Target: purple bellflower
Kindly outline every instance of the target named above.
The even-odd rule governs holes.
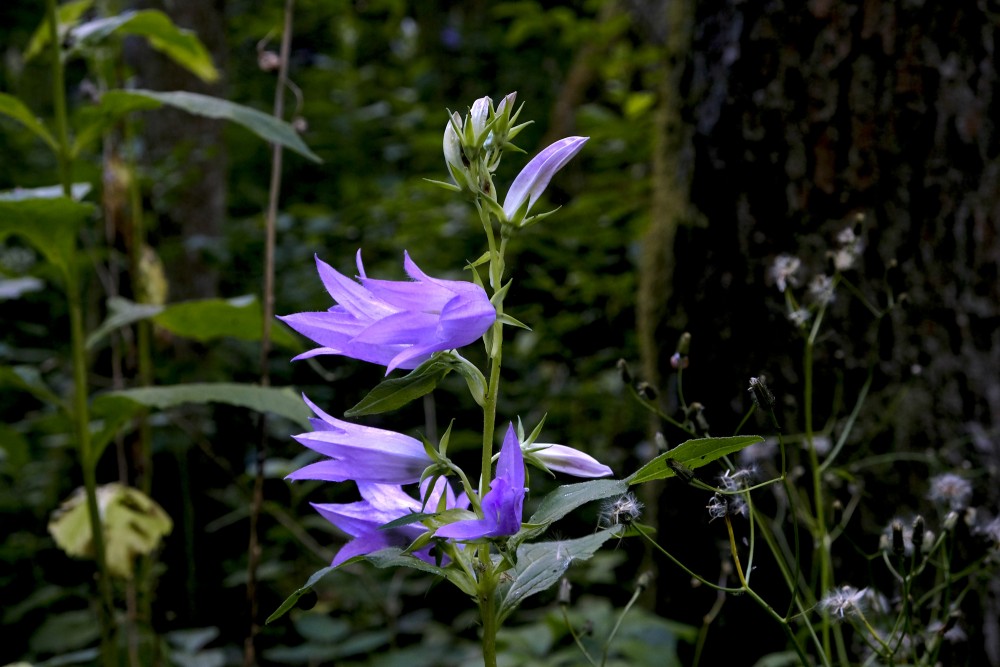
[[[354,556],[365,555],[389,547],[405,547],[427,530],[421,523],[414,523],[385,530],[380,529],[383,525],[412,513],[422,511],[421,502],[413,498],[396,485],[359,482],[358,487],[363,499],[358,502],[342,504],[313,504],[314,508],[326,519],[353,539],[338,551],[331,564],[336,567]],[[436,509],[443,493],[447,509],[468,507],[468,500],[463,494],[457,498],[445,478],[438,478],[427,502],[427,509]],[[416,556],[428,562],[434,562],[430,555],[433,544],[413,552]],[[430,480],[426,480],[421,486],[422,497]]]
[[[317,267],[325,287],[338,304],[323,312],[306,312],[280,317],[287,325],[322,346],[297,356],[294,360],[327,354],[341,355],[386,366],[386,374],[397,368],[413,369],[436,352],[462,347],[478,340],[496,320],[496,312],[483,288],[471,282],[436,279],[424,274],[405,252],[404,267],[412,282],[369,279],[365,274],[359,249],[356,259],[360,284],[348,278],[317,258]]]
[[[591,456],[572,447],[556,444],[535,443],[525,448],[525,454],[536,459],[544,465],[546,469],[578,477],[597,478],[611,476],[613,472],[610,467],[601,463]]]
[[[507,220],[515,224],[520,223],[545,189],[554,175],[571,159],[580,151],[589,138],[587,137],[572,136],[561,139],[548,146],[537,155],[525,166],[512,183],[503,203],[503,210]]]
[[[490,485],[490,491],[483,496],[481,504],[484,517],[479,519],[462,520],[443,526],[434,533],[438,537],[466,540],[513,535],[521,529],[523,503],[525,495],[525,470],[520,446],[512,424],[508,429],[502,446],[497,465],[497,473]]]
[[[398,433],[349,423],[333,418],[304,396],[304,400],[318,417],[309,419],[315,431],[294,436],[297,441],[329,458],[306,466],[286,476],[292,480],[318,480],[338,482],[356,479],[359,483],[404,484],[417,482],[426,468],[433,463],[419,440]]]

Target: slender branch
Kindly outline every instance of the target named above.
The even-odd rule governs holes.
[[[276,242],[276,222],[281,183],[282,159],[282,147],[278,144],[273,144],[268,206],[266,217],[265,259],[263,297],[263,317],[260,353],[260,382],[263,387],[270,386],[269,360],[271,345],[271,327],[274,314],[274,250]],[[260,548],[258,534],[258,522],[263,503],[264,466],[267,452],[267,416],[261,412],[258,419],[259,437],[256,454],[256,471],[250,515],[250,534],[248,552],[247,600],[249,609],[250,627],[244,648],[244,667],[250,667],[256,663],[255,640],[259,627],[257,620],[258,606],[256,590],[257,570],[260,560]],[[287,87],[294,0],[286,0],[285,5],[283,30],[279,56],[280,60],[273,112],[274,117],[280,120],[284,117],[284,94]]]

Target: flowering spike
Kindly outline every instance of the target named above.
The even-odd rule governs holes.
[[[326,354],[341,355],[386,366],[386,375],[396,368],[413,369],[435,353],[464,346],[477,341],[496,319],[496,312],[482,287],[469,282],[436,279],[426,276],[404,252],[406,272],[415,282],[367,279],[359,254],[357,259],[359,282],[352,281],[317,258],[318,269],[325,286],[337,304],[325,312],[308,312],[279,317],[284,323],[321,345],[295,358],[299,359]]]
[[[580,151],[589,138],[573,136],[555,142],[546,148],[530,161],[514,180],[504,201],[503,210],[508,222],[520,226],[537,199],[545,189],[554,175],[559,170]]]

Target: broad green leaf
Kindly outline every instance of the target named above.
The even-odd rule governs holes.
[[[345,412],[345,416],[352,417],[382,413],[397,409],[410,402],[431,392],[448,373],[451,369],[449,364],[438,357],[433,357],[403,377],[384,380],[371,391],[356,405]]]
[[[150,554],[172,530],[172,520],[157,503],[137,489],[117,483],[111,483],[97,488],[105,547],[106,564],[111,574],[127,579],[132,579],[134,561],[137,556]],[[58,546],[70,556],[93,558],[92,528],[83,489],[79,489],[55,511],[48,525],[48,530]]]
[[[667,462],[672,460],[692,469],[700,467],[727,455],[734,453],[763,440],[762,436],[734,436],[730,437],[706,438],[688,440],[667,452],[657,457],[642,467],[626,480],[630,485],[671,477],[677,475]]]
[[[34,366],[21,365],[17,366],[0,366],[0,387],[5,386],[13,387],[31,394],[43,402],[65,409],[65,405],[60,397],[53,392],[44,382],[38,369]]]
[[[218,79],[219,75],[207,50],[194,32],[177,27],[166,14],[157,10],[126,11],[120,14],[87,22],[74,27],[70,32],[74,51],[83,51],[99,43],[113,34],[141,36],[146,38],[151,46],[204,81],[212,82]]]
[[[214,97],[182,91],[160,92],[145,90],[112,90],[103,94],[100,103],[100,111],[108,117],[115,118],[133,111],[157,109],[163,105],[174,107],[195,115],[231,121],[246,128],[265,141],[283,146],[319,164],[322,160],[309,149],[291,125],[270,115],[249,107]]]
[[[56,10],[57,18],[57,32],[61,40],[68,30],[79,21],[80,17],[93,6],[95,0],[75,0],[58,6]],[[38,55],[48,46],[50,38],[50,32],[47,14],[33,34],[25,51],[24,56],[25,63]]]
[[[18,235],[38,250],[51,263],[59,269],[64,278],[68,278],[73,268],[76,250],[76,233],[81,223],[93,213],[94,207],[89,204],[74,201],[65,197],[47,198],[11,199],[0,196],[0,241],[9,235]]]
[[[615,527],[584,537],[566,540],[523,544],[517,550],[517,565],[511,573],[512,581],[501,589],[501,600],[498,620],[503,621],[526,598],[549,588],[557,583],[573,561],[588,560],[608,540],[618,535],[621,527]]]
[[[302,596],[311,591],[314,586],[325,576],[336,569],[330,565],[317,571],[309,578],[305,584],[294,592],[266,619],[265,624],[269,624],[285,615],[289,611],[291,610]]]
[[[94,399],[92,409],[95,418],[104,420],[101,427],[92,437],[93,462],[99,460],[103,450],[121,427],[144,408],[164,410],[189,403],[202,404],[216,402],[274,414],[288,418],[307,430],[311,413],[299,396],[289,388],[265,387],[250,384],[228,383],[194,383],[168,386],[129,389],[101,394]]]
[[[72,651],[83,648],[96,642],[100,635],[99,625],[95,621],[93,609],[87,608],[59,613],[53,610],[46,614],[38,629],[31,635],[30,646],[35,653],[53,653],[67,655],[73,655]],[[74,664],[86,664],[83,660]],[[23,663],[29,667],[34,667],[29,663]],[[97,659],[96,653],[91,660]]]
[[[149,318],[159,326],[179,336],[203,342],[228,337],[251,341],[260,340],[262,335],[262,313],[259,302],[251,295],[226,300],[220,299],[197,300],[168,305],[139,304],[120,297],[114,297],[108,300],[109,317],[88,338],[86,347],[91,348],[115,329]],[[296,338],[284,328],[273,326],[271,332],[273,343],[296,351],[300,346]]]
[[[4,93],[0,93],[0,115],[4,115],[17,121],[41,139],[54,151],[58,151],[57,142],[42,122],[34,116],[26,105],[17,97]]]
[[[193,383],[165,386],[129,389],[101,394],[94,399],[93,406],[96,414],[121,412],[121,405],[132,404],[133,412],[140,406],[163,410],[189,403],[221,403],[279,415],[288,418],[307,430],[311,413],[298,394],[287,387],[262,387],[257,385],[234,383]]]
[[[414,556],[406,554],[399,548],[390,547],[366,555],[361,558],[381,569],[396,567],[406,567],[446,577],[447,573],[445,569],[426,562]]]

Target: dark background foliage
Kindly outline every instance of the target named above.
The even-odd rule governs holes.
[[[517,91],[533,124],[517,142],[530,154],[564,134],[590,135],[588,147],[551,185],[546,200],[562,210],[512,243],[510,312],[533,328],[510,334],[499,415],[533,424],[548,414],[543,439],[586,448],[625,476],[650,454],[652,426],[676,445],[682,435],[650,422],[628,398],[613,365],[620,356],[658,387],[669,410],[677,375],[667,361],[682,330],[694,336],[684,395],[704,404],[713,435],[731,434],[749,405],[747,378],[763,372],[770,378],[786,433],[801,431],[802,341],[767,270],[782,252],[801,257],[803,282],[828,271],[837,233],[852,226],[866,246],[861,263],[847,275],[867,299],[884,307],[887,284],[900,305],[876,326],[872,314],[845,290],[838,292],[817,352],[817,423],[836,433],[873,365],[874,384],[845,458],[854,462],[879,453],[915,454],[856,472],[865,496],[849,540],[870,554],[889,519],[922,511],[928,477],[946,469],[960,469],[974,481],[976,504],[996,513],[1000,467],[1000,282],[1000,149],[996,41],[1000,33],[997,3],[720,1],[714,2],[437,2],[302,0],[296,4],[291,76],[303,96],[288,103],[305,123],[304,139],[325,163],[286,157],[276,260],[278,313],[320,309],[330,305],[314,272],[313,253],[346,273],[362,247],[369,275],[399,278],[404,247],[428,273],[458,277],[463,263],[483,253],[482,237],[471,210],[423,180],[445,178],[440,139],[448,110],[464,110],[477,97]],[[260,292],[269,150],[243,130],[161,112],[141,115],[142,194],[150,241],[164,265],[172,300]],[[217,406],[156,417],[154,495],[176,522],[160,559],[154,625],[158,631],[219,626],[218,647],[237,647],[245,631],[246,514],[256,423],[243,411]],[[91,568],[58,552],[44,529],[48,515],[79,483],[66,426],[25,395],[4,390],[0,498],[4,536],[0,553],[5,639],[0,658],[43,657],[69,649],[43,633],[52,617],[83,608]],[[354,566],[322,588],[318,611],[263,630],[264,660],[293,661],[286,652],[350,631],[364,654],[417,644],[433,665],[453,634],[472,640],[475,622],[468,601],[418,577]],[[225,73],[221,83],[205,89],[138,43],[126,42],[121,55],[130,81],[140,88],[202,90],[265,110],[273,97],[274,75],[257,67],[259,48],[276,49],[283,3],[184,0],[158,5],[201,36]],[[301,454],[290,422],[272,421],[259,597],[265,614],[324,563],[341,540],[309,509],[308,502],[347,501],[350,493],[327,484],[290,486],[281,479]],[[68,388],[64,305],[47,290],[0,302],[2,362],[36,365],[56,388]],[[724,530],[708,521],[704,495],[674,483],[647,498],[664,544],[712,580],[723,559]],[[255,343],[198,344],[159,333],[154,341],[155,383],[256,379]],[[0,90],[21,96],[44,118],[51,104],[44,58],[24,64],[20,56],[41,15],[37,2],[15,0],[0,8]],[[339,358],[291,365],[281,349],[271,358],[272,383],[298,387],[336,415],[352,405],[381,378],[377,369]],[[458,379],[449,378],[436,397],[366,423],[432,435],[456,418],[454,443],[475,466],[477,416]],[[54,165],[27,134],[0,120],[0,188],[54,183]],[[765,641],[747,599],[728,601],[704,660],[712,665],[738,641],[746,661],[783,646],[777,629]],[[658,581],[645,606],[668,618],[697,625],[715,600],[667,563],[655,563]],[[627,542],[575,575],[592,593],[623,604],[644,554]],[[1000,664],[995,584],[968,620],[972,656]],[[33,254],[9,240],[0,258],[6,276],[33,273]],[[835,553],[850,584],[864,585],[868,566],[844,540]],[[97,227],[83,235],[92,260],[103,267],[117,250]],[[79,61],[68,70],[74,109],[86,103],[88,71]],[[106,294],[96,278],[89,285],[90,327],[101,322]],[[99,155],[77,165],[76,179],[100,183]],[[93,388],[109,387],[109,357],[94,358]],[[508,183],[525,161],[511,153],[497,181]],[[592,513],[563,528],[569,534],[586,533],[597,520]],[[536,620],[553,600],[542,595],[523,618]],[[98,472],[103,481],[119,475],[110,454]]]

